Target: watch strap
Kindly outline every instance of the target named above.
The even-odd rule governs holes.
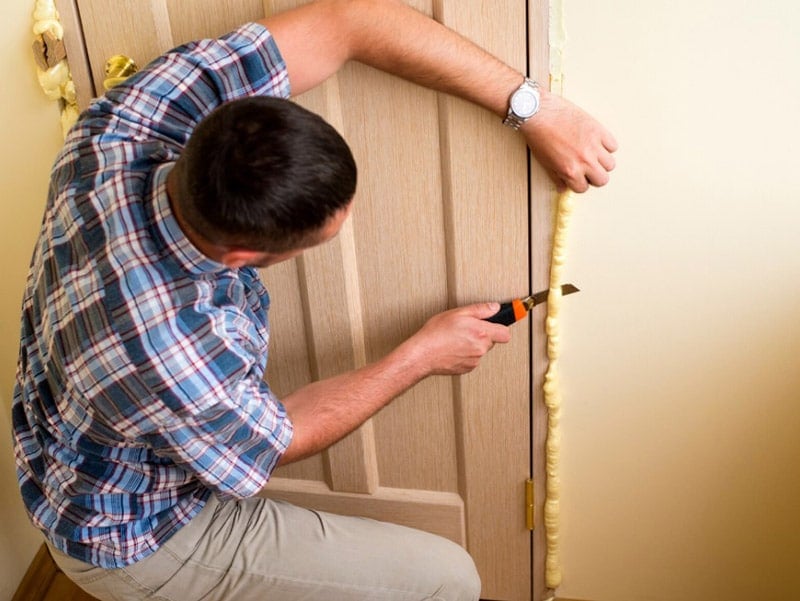
[[[511,102],[511,98],[519,90],[526,87],[531,87],[538,91],[539,87],[537,82],[527,77],[525,77],[522,84],[518,88],[514,90],[509,98],[509,105],[507,114],[503,121],[503,124],[517,131],[525,122],[536,114],[536,113],[527,117],[522,117],[516,114],[513,110]]]

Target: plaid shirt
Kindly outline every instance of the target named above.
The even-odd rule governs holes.
[[[220,39],[187,44],[167,54],[93,103],[70,133],[55,163],[40,237],[35,248],[23,303],[21,344],[13,406],[13,426],[18,477],[24,502],[33,522],[59,550],[83,561],[106,568],[121,567],[148,556],[200,511],[211,493],[224,498],[246,498],[259,492],[291,440],[292,427],[283,407],[263,380],[267,359],[269,298],[254,268],[231,269],[204,256],[186,239],[170,211],[165,179],[197,122],[224,101],[255,94],[289,97],[289,85],[285,64],[267,29],[252,23]]]

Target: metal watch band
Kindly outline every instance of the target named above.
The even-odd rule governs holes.
[[[520,118],[509,109],[509,111],[507,115],[503,121],[503,124],[517,131],[525,121]]]
[[[509,98],[509,106],[507,114],[503,121],[503,124],[515,130],[519,130],[522,125],[535,114],[525,118],[521,117],[514,112],[511,105],[510,96]],[[525,76],[523,83],[512,93],[511,97],[519,90],[524,87],[528,86],[538,90],[539,86],[537,82]]]

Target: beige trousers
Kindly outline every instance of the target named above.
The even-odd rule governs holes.
[[[90,594],[104,601],[154,600],[161,601],[280,601],[299,600],[350,601],[354,600],[391,601],[476,601],[480,592],[480,583],[473,561],[461,547],[440,537],[412,529],[362,518],[346,517],[307,510],[287,503],[258,498],[220,503],[213,497],[200,513],[152,555],[125,568],[105,569],[89,565],[50,548],[55,561],[68,577]]]

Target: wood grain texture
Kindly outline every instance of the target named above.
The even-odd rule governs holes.
[[[45,544],[42,544],[27,570],[11,601],[97,601],[97,599],[85,592],[67,578],[54,562]]]
[[[361,516],[425,530],[444,537],[463,546],[466,542],[464,523],[464,502],[456,493],[399,489],[380,487],[370,495],[331,492],[324,483],[273,478],[261,494],[265,497],[282,500],[321,511],[345,515]]]
[[[170,27],[173,40],[175,44],[181,44],[195,39],[215,37],[223,35],[247,22],[260,19],[266,15],[263,0],[240,0],[220,2],[219,0],[151,0],[151,2],[166,2],[167,11],[170,16]]]
[[[65,33],[64,42],[71,74],[76,91],[76,101],[80,110],[86,107],[94,94],[94,88],[89,61],[85,50],[76,0],[55,0],[55,4],[59,13]]]
[[[531,537],[524,524],[524,483],[530,474],[530,434],[528,358],[529,336],[525,326],[514,329],[512,343],[496,349],[484,359],[480,369],[455,381],[459,441],[460,487],[467,509],[468,546],[485,581],[482,596],[492,599],[529,599],[531,594]],[[499,125],[498,117],[455,98],[441,97],[442,116],[441,130],[447,228],[449,293],[452,305],[491,299],[505,299],[525,293],[529,287],[528,260],[528,197],[526,148],[520,137]],[[490,10],[466,9],[463,2],[450,0],[437,3],[436,17],[519,70],[525,71],[525,5],[519,2],[493,2]]]
[[[359,263],[367,360],[374,360],[384,355],[423,325],[427,318],[447,308],[446,270],[436,95],[431,92],[360,65],[351,65],[341,76],[348,93],[345,115],[347,132],[362,173],[353,219]],[[408,391],[383,411],[375,421],[378,458],[382,483],[390,486],[456,491],[452,393],[449,380],[433,378]]]
[[[100,95],[104,92],[103,83],[105,76],[105,62],[113,55],[124,55],[132,59],[140,68],[166,50],[175,46],[169,24],[169,15],[166,4],[162,1],[154,0],[150,2],[129,3],[110,10],[108,3],[101,0],[78,0],[81,22],[87,53],[90,59],[92,78],[94,85],[94,95]]]
[[[42,544],[33,559],[30,565],[18,587],[12,601],[41,601],[46,595],[51,583],[55,577],[58,570],[47,549],[46,545]]]
[[[98,600],[81,589],[67,577],[64,572],[57,572],[48,589],[47,594],[43,597],[42,601],[96,601]]]
[[[94,86],[93,95],[103,94],[105,61],[110,57],[119,54],[132,58],[140,68],[144,66],[163,52],[190,40],[221,35],[246,22],[264,17],[264,8],[261,0],[238,0],[234,2],[219,3],[215,0],[154,0],[116,4],[114,10],[110,10],[108,3],[98,0],[75,0],[79,13],[85,47],[89,57],[91,80]]]

